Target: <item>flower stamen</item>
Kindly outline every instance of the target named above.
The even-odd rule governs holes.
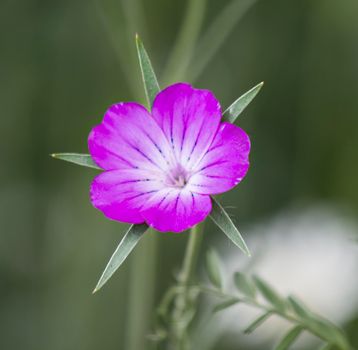
[[[177,165],[177,166],[169,171],[166,175],[165,184],[170,187],[177,188],[184,188],[188,182],[190,177],[189,173],[180,165]]]

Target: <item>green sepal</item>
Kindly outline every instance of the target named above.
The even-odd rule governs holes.
[[[223,119],[222,121],[233,123],[235,122],[237,118],[243,111],[251,102],[255,97],[263,86],[264,82],[261,82],[241,96],[226,109],[223,114]]]
[[[111,257],[100,278],[93,292],[94,293],[98,291],[111,277],[114,273],[121,265],[125,260],[137,244],[142,237],[145,232],[148,228],[148,225],[144,224],[136,224],[130,226],[128,230],[120,242],[115,251]]]
[[[212,196],[212,210],[210,216],[213,221],[227,236],[233,243],[243,251],[246,255],[251,256],[250,252],[244,240],[239,231],[234,224],[229,216],[219,202]]]
[[[136,38],[136,44],[137,50],[140,66],[142,77],[148,104],[149,108],[151,107],[156,96],[159,93],[160,89],[157,79],[150,60],[148,55],[141,40],[137,33]]]
[[[102,170],[102,169],[95,164],[93,160],[89,154],[73,153],[54,153],[50,155],[56,159],[58,159],[79,165],[81,166]]]

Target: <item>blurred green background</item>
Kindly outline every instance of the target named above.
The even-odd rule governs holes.
[[[0,102],[1,108],[0,169],[0,349],[45,349],[121,349],[132,350],[151,349],[145,337],[151,327],[153,306],[172,282],[172,275],[180,266],[187,235],[155,234],[157,240],[147,236],[106,287],[94,296],[90,292],[127,226],[105,220],[100,212],[91,207],[88,197],[89,184],[96,172],[51,159],[48,154],[55,152],[87,152],[86,139],[91,127],[100,121],[106,108],[114,102],[132,100],[145,101],[135,51],[134,36],[137,31],[144,42],[160,80],[187,8],[187,1],[149,0],[48,1],[42,0],[2,0],[0,4]],[[260,81],[266,81],[263,90],[238,121],[252,138],[251,169],[245,181],[223,198],[224,205],[235,206],[231,213],[239,216],[241,226],[255,222],[295,203],[326,201],[343,206],[355,216],[358,210],[358,4],[357,0],[258,0],[237,23],[202,71],[195,71],[203,52],[193,51],[189,69],[196,78],[184,77],[198,87],[213,90],[224,108],[240,95]],[[230,1],[207,0],[199,41],[218,14]],[[357,347],[358,317],[344,327]],[[209,223],[204,242],[206,246],[219,234]],[[234,349],[229,345],[213,345],[213,349]],[[213,42],[221,32],[211,33]],[[250,2],[237,0],[244,8]]]

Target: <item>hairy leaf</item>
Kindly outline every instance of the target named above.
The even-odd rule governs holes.
[[[228,308],[240,302],[240,299],[238,298],[230,298],[216,305],[213,310],[213,313],[215,313]]]
[[[245,295],[250,298],[255,298],[256,292],[255,286],[254,285],[249,278],[242,273],[237,271],[234,275],[234,281],[236,286],[239,291]]]
[[[266,282],[259,277],[254,275],[253,279],[257,288],[258,288],[261,293],[265,299],[279,311],[281,312],[285,311],[286,307],[285,301],[281,298],[277,292]]]
[[[303,327],[299,325],[294,327],[290,330],[286,334],[275,348],[275,350],[285,350],[289,349],[289,348],[301,333],[303,331]]]
[[[234,224],[224,209],[216,199],[212,196],[212,210],[210,214],[211,218],[218,227],[226,234],[229,239],[247,255],[250,256],[250,252],[244,240],[239,231]]]
[[[222,280],[220,268],[220,262],[219,258],[217,254],[214,250],[211,249],[207,252],[206,257],[206,267],[208,274],[208,276],[212,284],[219,288],[223,287],[222,286]]]
[[[293,296],[289,296],[287,299],[293,310],[295,314],[299,317],[303,319],[309,319],[311,315],[311,312],[304,306],[302,302],[295,297]]]
[[[288,301],[292,308],[294,312],[302,321],[302,323],[312,330],[318,335],[343,349],[348,349],[349,345],[344,335],[340,329],[330,322],[320,316],[313,313],[299,300],[293,296],[289,296]]]
[[[120,242],[115,251],[110,259],[97,284],[93,292],[94,293],[98,291],[111,277],[114,273],[121,265],[139,241],[140,239],[148,228],[148,225],[144,224],[139,224],[135,225],[131,225],[130,227]]]
[[[315,315],[308,324],[310,329],[314,331],[317,335],[324,339],[328,342],[336,345],[339,349],[344,350],[352,349],[351,348],[345,336],[340,329],[330,322],[329,321]]]
[[[244,331],[244,333],[248,334],[252,333],[252,332],[266,321],[273,313],[274,312],[269,311],[267,312],[266,312],[252,322]]]

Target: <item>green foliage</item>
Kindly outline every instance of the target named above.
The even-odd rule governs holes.
[[[289,348],[302,332],[304,330],[302,326],[301,325],[297,325],[288,331],[279,343],[275,348],[275,350],[285,350],[289,349]]]
[[[143,44],[138,35],[136,35],[136,44],[139,61],[142,75],[143,82],[147,99],[149,109],[151,107],[155,97],[160,90],[160,88],[149,57],[145,49]]]
[[[272,311],[267,311],[253,321],[244,331],[245,334],[249,334],[251,333],[257,328],[265,322],[273,313]]]
[[[327,320],[315,314],[308,309],[297,297],[293,296],[289,296],[287,299],[291,307],[293,312],[297,318],[300,318],[304,324],[308,324],[317,335],[328,340],[333,344],[335,344],[341,348],[345,348],[347,345],[346,339],[342,334],[341,330],[333,324]]]
[[[239,303],[241,300],[238,298],[230,298],[226,300],[225,301],[218,304],[214,307],[213,312],[214,313],[215,313],[230,307],[234,305]]]
[[[140,239],[148,228],[147,224],[139,224],[137,225],[131,225],[116,249],[109,261],[98,282],[93,292],[94,293],[98,291],[110,278],[114,273],[121,265],[140,240]]]
[[[300,301],[294,296],[289,296],[287,299],[294,313],[299,317],[305,320],[309,319],[311,317],[310,312],[307,308],[307,307],[303,305],[301,301]]]
[[[343,332],[336,326],[324,318],[312,312],[300,301],[295,296],[290,296],[286,298],[280,295],[276,290],[260,277],[256,276],[251,277],[246,275],[241,272],[235,272],[233,278],[238,291],[239,295],[228,293],[222,290],[222,287],[210,279],[211,283],[211,287],[201,286],[195,286],[203,293],[209,293],[215,295],[221,299],[219,303],[215,305],[214,312],[226,309],[235,304],[240,303],[252,306],[262,310],[262,314],[251,323],[243,332],[248,334],[253,332],[273,315],[279,316],[293,324],[293,328],[289,330],[276,347],[275,350],[287,350],[304,330],[324,340],[326,349],[335,348],[342,350],[350,350],[351,348]],[[266,303],[262,303],[259,297],[263,297]]]
[[[255,286],[250,279],[246,277],[243,273],[237,271],[234,275],[234,283],[238,290],[246,296],[250,298],[255,298],[256,294],[256,290]]]
[[[216,199],[212,196],[212,210],[210,214],[211,218],[218,227],[226,234],[229,239],[247,255],[250,256],[250,252],[243,238],[229,216],[224,209]]]
[[[89,154],[71,153],[55,153],[50,155],[54,158],[62,160],[76,164],[81,166],[88,167],[101,170],[94,162]]]
[[[273,288],[266,282],[257,276],[254,276],[253,279],[257,288],[258,288],[262,295],[273,307],[282,312],[284,312],[286,308],[287,307],[285,302]]]
[[[206,267],[209,279],[213,285],[217,287],[218,288],[222,288],[222,278],[220,268],[220,261],[218,256],[216,252],[212,249],[209,249],[206,255]]]
[[[234,102],[224,111],[223,116],[223,121],[229,122],[231,123],[235,123],[236,119],[251,102],[255,97],[258,93],[262,87],[264,83],[262,82],[257,85],[248,91],[240,97]]]

